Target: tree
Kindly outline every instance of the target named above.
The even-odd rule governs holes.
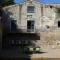
[[[0,0],[0,6],[5,7],[3,6],[13,5],[14,4],[14,0]]]

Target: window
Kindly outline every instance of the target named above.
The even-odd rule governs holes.
[[[34,32],[34,21],[27,21],[27,31],[30,32]]]
[[[28,6],[27,8],[27,12],[30,13],[34,13],[34,6]]]
[[[11,29],[12,31],[17,29],[15,28],[17,27],[16,24],[17,21],[16,20],[12,20],[11,23]]]
[[[47,25],[46,26],[49,30],[50,27]]]
[[[51,10],[53,7],[54,6],[50,6]]]
[[[58,21],[58,27],[60,27],[60,21]]]

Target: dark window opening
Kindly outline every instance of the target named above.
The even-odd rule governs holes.
[[[53,6],[50,6],[51,10]]]
[[[46,27],[49,29],[50,27],[47,25]]]
[[[27,21],[27,31],[29,32],[33,32],[34,30],[34,21]]]
[[[27,8],[27,12],[30,13],[34,13],[34,6],[28,6]]]
[[[60,21],[58,21],[58,27],[60,27]]]
[[[11,31],[16,30],[16,20],[12,20],[11,23]]]

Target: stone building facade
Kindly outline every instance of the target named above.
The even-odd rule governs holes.
[[[35,34],[39,35],[40,39],[37,39],[35,44],[41,47],[45,47],[46,48],[48,46],[52,46],[54,48],[58,45],[59,47],[60,43],[59,44],[60,40],[59,36],[60,34],[59,35],[60,27],[59,29],[60,25],[60,18],[58,13],[56,13],[56,9],[59,9],[60,8],[60,4],[44,4],[37,2],[33,0],[25,0],[23,3],[19,4],[17,4],[9,6],[3,8],[5,13],[6,13],[7,17],[7,20],[5,26],[6,24],[8,32],[17,33],[17,32],[20,33],[33,34]]]

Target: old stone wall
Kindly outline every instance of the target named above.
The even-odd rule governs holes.
[[[5,10],[6,14],[8,14],[8,16],[9,17],[8,20],[10,20],[8,24],[10,24],[11,20],[15,20],[17,23],[16,23],[18,29],[22,29],[23,30],[23,29],[26,29],[27,30],[27,20],[34,20],[35,21],[35,29],[37,29],[37,30],[39,31],[38,33],[40,34],[40,37],[41,39],[40,40],[37,40],[37,42],[35,42],[36,43],[36,45],[38,45],[44,47],[45,49],[46,47],[50,46],[50,48],[57,48],[57,46],[59,46],[60,45],[60,43],[57,43],[60,40],[59,34],[60,35],[59,33],[60,33],[59,31],[60,31],[60,30],[57,29],[57,23],[54,21],[59,20],[56,18],[55,7],[53,7],[51,8],[51,6],[50,5],[42,5],[42,4],[39,4],[35,2],[29,3],[28,2],[25,2],[24,4],[21,4],[21,5],[13,5],[13,6],[9,6],[4,8],[4,10]],[[35,12],[34,13],[27,13],[27,6],[34,6],[35,7]],[[28,15],[32,15],[32,18],[29,18],[27,17]],[[8,26],[11,27],[10,25]],[[55,26],[56,26],[56,27]],[[38,30],[39,29],[39,30]],[[56,30],[57,29],[57,30]]]
[[[55,48],[59,49],[60,47],[60,36],[59,38],[60,34],[60,31],[58,30],[52,30],[54,31],[42,32],[41,31],[40,38],[41,38],[40,43],[39,43],[41,47],[46,49],[47,47],[53,49],[57,49]],[[38,40],[38,42],[39,42],[39,41]]]

